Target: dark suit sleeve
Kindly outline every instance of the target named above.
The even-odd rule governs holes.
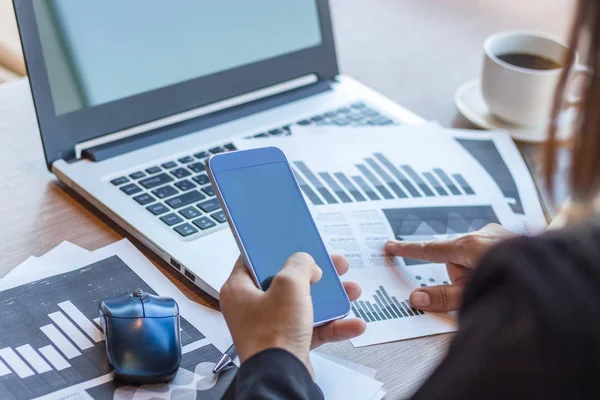
[[[414,399],[443,399],[600,398],[600,387],[598,383],[600,346],[600,275],[599,258],[600,238],[596,231],[576,232],[548,235],[542,238],[521,238],[506,243],[491,251],[475,272],[465,292],[459,320],[460,330],[455,337],[446,358],[415,395]]]
[[[306,367],[293,354],[281,349],[269,349],[255,355],[242,364],[234,380],[222,399],[251,400],[268,400],[283,399],[290,400],[323,399],[323,395],[320,389],[312,379]]]

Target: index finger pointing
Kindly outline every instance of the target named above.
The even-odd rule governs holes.
[[[434,263],[443,263],[452,262],[462,264],[461,253],[456,240],[433,240],[435,241],[417,242],[395,241],[388,241],[385,246],[385,252],[396,256],[422,260]]]

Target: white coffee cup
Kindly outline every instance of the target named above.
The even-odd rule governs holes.
[[[561,75],[564,62],[569,51],[566,45],[555,39],[540,33],[512,31],[494,34],[484,42],[484,62],[481,83],[483,96],[492,114],[503,120],[519,125],[528,127],[539,126],[547,124],[551,113],[555,91]],[[551,60],[561,67],[553,69],[530,69],[507,63],[498,57],[508,54],[526,54],[538,56]],[[588,72],[587,68],[579,66],[572,69],[576,72]]]

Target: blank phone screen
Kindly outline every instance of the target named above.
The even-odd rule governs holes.
[[[311,287],[311,293],[315,310],[315,320],[323,319],[348,305],[346,297],[325,247],[287,163],[282,161],[269,164],[247,167],[219,172],[216,178],[220,190],[256,275],[261,283],[277,274],[291,255],[297,252],[305,252],[311,255],[323,272],[322,279]],[[343,303],[334,301],[342,299]]]

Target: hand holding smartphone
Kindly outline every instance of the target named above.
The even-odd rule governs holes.
[[[350,310],[350,302],[312,217],[289,164],[282,151],[274,147],[216,154],[207,161],[207,170],[245,262],[258,287],[265,289],[273,276],[279,272],[288,258],[294,253],[303,252],[310,254],[324,273],[321,279],[311,287],[315,326],[347,316]]]

